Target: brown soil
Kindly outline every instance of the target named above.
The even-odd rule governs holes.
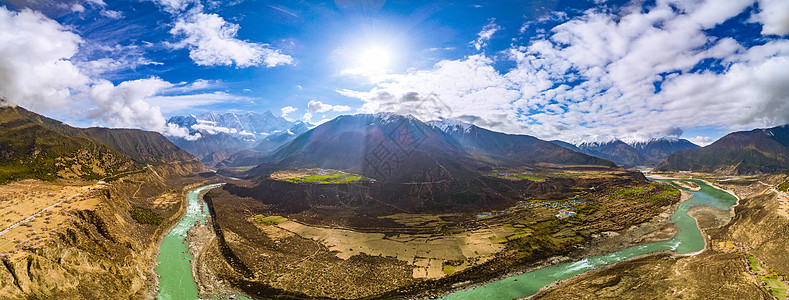
[[[515,271],[562,259],[545,260],[550,257],[583,255],[672,237],[676,229],[664,225],[679,198],[652,202],[618,197],[617,189],[634,183],[617,175],[597,174],[576,178],[565,176],[536,183],[518,182],[531,187],[529,192],[556,200],[539,201],[518,209],[510,208],[490,212],[485,218],[479,218],[470,213],[404,213],[400,211],[376,212],[368,208],[347,207],[329,200],[312,200],[323,204],[288,213],[289,209],[281,207],[285,200],[273,201],[251,198],[244,195],[259,195],[271,199],[288,194],[284,188],[271,194],[259,194],[239,192],[246,184],[239,182],[214,191],[207,197],[217,238],[210,242],[199,257],[199,272],[211,275],[199,276],[208,294],[215,282],[222,282],[255,297],[313,297],[342,298],[423,296],[436,295],[448,289],[483,281]],[[488,258],[480,252],[469,251],[448,241],[423,249],[409,243],[419,241],[429,244],[433,241],[451,239],[455,236],[470,236],[481,230],[507,232],[476,240],[492,247],[501,247]],[[554,205],[580,200],[597,208],[570,218],[557,219]],[[260,216],[283,216],[291,220],[277,225],[256,223]],[[401,251],[394,254],[383,244],[415,250],[414,256]],[[573,182],[595,189],[581,193],[572,189]],[[320,187],[309,187],[310,198],[321,199]],[[603,243],[589,244],[603,235],[609,236]],[[271,190],[253,189],[257,193],[267,193]],[[441,252],[457,248],[455,252]]]
[[[650,299],[772,299],[758,278],[748,273],[746,254],[754,255],[782,275],[789,274],[789,257],[785,250],[789,245],[789,221],[778,214],[779,203],[775,199],[776,195],[770,187],[784,181],[786,176],[778,174],[762,179],[765,183],[749,182],[718,181],[726,189],[735,191],[741,199],[738,206],[734,207],[735,215],[708,208],[694,208],[688,214],[695,218],[708,239],[708,250],[694,256],[680,256],[667,254],[647,255],[585,273],[554,285],[538,293],[534,298],[547,299],[586,299],[609,298]]]
[[[164,232],[178,220],[185,206],[184,195],[189,185],[209,179],[191,173],[202,168],[198,165],[167,164],[147,168],[144,173],[132,174],[86,194],[84,199],[79,197],[68,203],[64,202],[60,207],[67,220],[48,234],[51,239],[33,247],[25,247],[12,255],[5,253],[0,254],[0,299],[147,299],[154,298],[156,290],[156,276],[153,270],[159,241]],[[160,225],[141,224],[132,219],[130,211],[134,206],[149,209],[164,219]],[[66,182],[61,182],[64,190],[74,189]],[[84,183],[73,186],[80,188]]]

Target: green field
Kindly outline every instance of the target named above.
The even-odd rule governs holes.
[[[134,206],[130,212],[132,218],[139,223],[142,224],[160,225],[163,221],[162,217],[157,214],[150,209]]]
[[[760,262],[754,256],[750,255],[747,258],[749,264],[749,268],[752,272],[756,273],[765,284],[765,288],[775,297],[779,299],[787,299],[787,292],[789,289],[789,283],[781,281],[781,276],[771,269],[762,266]]]
[[[371,180],[365,177],[346,173],[336,173],[338,174],[324,175],[310,175],[299,177],[285,179],[285,181],[295,183],[305,183],[328,184],[338,184]]]
[[[500,171],[494,170],[490,172],[489,176],[506,179],[513,180],[527,180],[537,182],[541,182],[545,181],[545,178],[536,176],[532,174],[520,173],[507,173]]]
[[[669,200],[678,196],[680,192],[676,189],[667,185],[651,185],[643,184],[645,185],[640,185],[617,189],[613,191],[612,195],[617,198],[636,199],[641,199],[645,201],[650,202],[665,200]]]
[[[785,192],[789,191],[789,180],[786,180],[777,187],[777,190],[784,192]]]
[[[253,217],[255,221],[256,221],[265,226],[276,225],[277,225],[286,221],[288,221],[288,219],[284,217],[280,216],[269,216],[257,215]]]

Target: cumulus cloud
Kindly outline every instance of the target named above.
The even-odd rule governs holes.
[[[763,25],[762,34],[789,35],[789,1],[781,0],[759,0],[758,3],[760,11],[757,17]]]
[[[15,104],[24,106],[34,110],[57,109],[70,102],[71,96],[89,82],[89,78],[77,67],[68,60],[75,55],[82,40],[78,35],[68,31],[58,23],[36,12],[29,10],[13,12],[0,5],[0,66],[0,95]]]
[[[500,30],[502,28],[494,23],[495,19],[491,19],[488,24],[484,25],[482,30],[477,34],[478,38],[471,43],[478,51],[487,46],[487,41],[490,40],[494,33]]]
[[[345,112],[351,109],[349,106],[341,105],[335,105],[325,104],[320,101],[313,100],[308,103],[307,107],[307,111],[302,118],[308,121],[312,119],[313,114],[327,112],[331,111],[338,112]]]
[[[762,45],[747,48],[732,38],[711,36],[706,31],[738,15],[753,5],[753,0],[711,0],[697,2],[659,1],[653,6],[622,12],[592,9],[555,27],[544,37],[531,40],[527,45],[514,45],[503,54],[516,66],[503,72],[494,68],[495,61],[482,53],[461,59],[440,61],[431,69],[390,76],[367,91],[339,90],[341,94],[365,101],[363,111],[414,111],[419,118],[460,117],[479,125],[503,131],[531,134],[546,139],[563,139],[569,141],[593,140],[607,135],[627,139],[663,136],[679,136],[685,128],[715,126],[735,130],[786,123],[789,119],[789,71],[789,40],[770,39]],[[428,99],[433,96],[449,109],[415,106],[413,99]],[[700,64],[714,62],[720,65],[720,71],[697,69]]]
[[[143,129],[157,131],[167,135],[192,139],[200,138],[197,136],[190,136],[187,129],[171,123],[167,123],[162,114],[159,106],[151,105],[146,99],[171,86],[171,83],[153,77],[145,79],[126,81],[116,85],[108,81],[101,81],[91,87],[90,92],[90,98],[98,107],[89,112],[89,118],[101,120],[115,127],[139,127]]]
[[[293,58],[274,49],[269,48],[268,45],[241,40],[236,37],[240,25],[228,22],[218,15],[204,13],[199,9],[195,9],[180,16],[170,31],[174,36],[182,37],[182,40],[171,45],[175,48],[187,48],[190,52],[190,57],[197,65],[212,66],[232,66],[245,67],[261,65],[271,67],[293,63]]]
[[[289,120],[287,116],[291,113],[292,113],[298,110],[299,109],[291,106],[287,106],[282,108],[281,109],[281,117],[285,118]]]
[[[232,134],[238,133],[238,130],[234,128],[230,128],[213,125],[207,122],[202,122],[201,123],[199,119],[197,124],[191,126],[192,129],[204,132],[210,135],[214,135],[219,133],[223,133]]]

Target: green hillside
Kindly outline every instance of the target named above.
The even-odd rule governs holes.
[[[17,107],[19,114],[32,121],[40,124],[47,128],[62,134],[74,137],[84,137],[107,146],[139,163],[148,164],[160,164],[174,162],[198,162],[196,158],[187,152],[179,148],[158,132],[146,131],[135,129],[113,129],[96,127],[88,128],[76,128],[57,121]]]
[[[31,178],[45,180],[53,180],[59,178],[69,178],[96,179],[120,172],[132,170],[138,166],[131,159],[106,146],[86,138],[67,136],[49,129],[20,115],[18,107],[1,107],[0,112],[0,182],[7,182],[13,180]]]

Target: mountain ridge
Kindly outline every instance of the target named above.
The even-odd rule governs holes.
[[[613,139],[609,141],[589,142],[585,142],[573,144],[557,140],[550,141],[564,148],[613,161],[620,167],[629,168],[654,166],[665,160],[668,156],[677,151],[697,148],[700,147],[687,140],[674,137],[663,137],[661,138],[652,138],[645,140],[632,141],[628,143],[618,139]]]
[[[789,169],[789,126],[782,125],[776,127],[733,132],[717,140],[711,144],[701,148],[677,152],[668,157],[665,162],[656,167],[656,171],[690,171],[731,175],[760,174],[771,173]]]
[[[609,161],[564,149],[549,142],[525,135],[511,135],[492,131],[468,124],[469,134],[462,134],[467,130],[455,130],[448,133],[441,129],[438,123],[425,123],[412,116],[378,114],[343,115],[305,132],[264,159],[263,163],[247,172],[247,176],[258,176],[274,170],[293,168],[322,168],[346,170],[357,172],[376,179],[416,180],[428,177],[435,178],[465,177],[483,170],[489,170],[499,167],[519,167],[543,163],[593,165],[607,168],[616,166]],[[403,170],[382,174],[379,167],[383,164],[390,164],[394,159]],[[446,130],[458,127],[444,126]]]

